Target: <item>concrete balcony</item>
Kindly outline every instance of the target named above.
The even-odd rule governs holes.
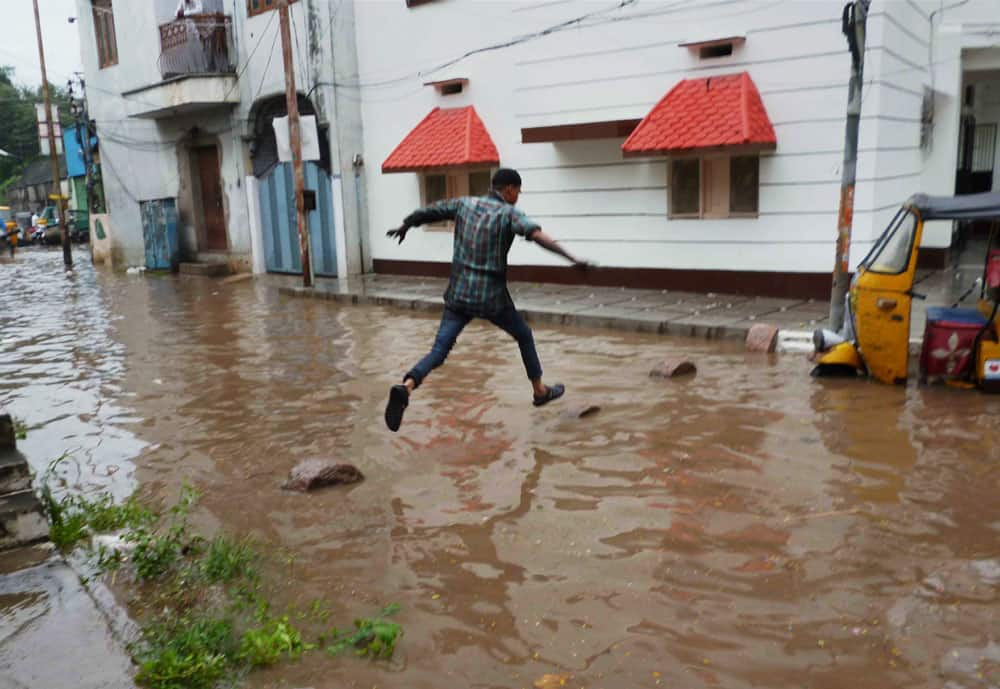
[[[239,94],[237,89],[230,17],[219,13],[205,13],[186,17],[160,25],[161,50],[158,65],[162,81],[123,93],[131,118],[160,119],[202,112],[213,109],[233,107],[239,103]]]

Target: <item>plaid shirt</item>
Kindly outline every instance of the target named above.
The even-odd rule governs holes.
[[[516,234],[530,241],[532,234],[541,229],[539,225],[518,209],[504,201],[500,195],[491,191],[487,196],[458,198],[441,201],[415,211],[403,221],[406,226],[415,226],[446,220],[455,220],[453,257],[449,284],[444,296],[446,305],[454,309],[480,316],[492,316],[513,305],[507,289],[507,256]]]

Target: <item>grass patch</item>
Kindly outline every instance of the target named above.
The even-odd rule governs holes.
[[[210,583],[229,582],[239,578],[250,580],[256,579],[258,575],[256,568],[258,557],[250,542],[246,540],[233,540],[221,534],[209,542],[200,565],[200,572],[206,581]]]
[[[238,647],[231,621],[208,617],[199,618],[185,615],[178,617],[165,616],[144,627],[142,640],[131,649],[139,668],[135,679],[140,684],[157,689],[210,689],[220,680],[228,675]]]
[[[43,492],[54,543],[67,550],[94,534],[121,531],[128,548],[98,546],[90,551],[99,572],[129,571],[137,588],[133,613],[142,630],[141,638],[129,648],[139,668],[135,682],[150,689],[212,689],[222,683],[230,687],[251,670],[293,660],[322,646],[333,656],[350,649],[355,655],[375,659],[391,659],[403,628],[388,619],[400,609],[398,605],[387,606],[374,617],[357,619],[350,631],[317,634],[329,624],[330,608],[323,600],[312,601],[307,607],[276,614],[266,592],[275,590],[266,573],[280,573],[281,582],[292,578],[292,563],[276,555],[264,558],[249,539],[219,534],[207,540],[190,528],[189,517],[199,498],[197,491],[185,485],[177,503],[162,515],[133,498],[117,505],[109,494],[89,499],[69,495],[57,500],[47,488]]]
[[[283,655],[290,659],[297,659],[304,651],[314,649],[315,645],[304,643],[300,631],[293,626],[286,617],[268,620],[263,626],[248,631],[242,636],[240,644],[240,656],[255,667],[272,665],[280,661]]]
[[[376,659],[390,659],[394,653],[396,644],[403,633],[402,626],[387,619],[399,611],[399,606],[395,604],[386,607],[376,617],[355,619],[354,630],[345,631],[333,630],[327,652],[335,656],[346,650],[353,649],[356,655]]]
[[[28,433],[28,427],[25,421],[13,416],[12,421],[16,441],[17,440],[26,440]]]

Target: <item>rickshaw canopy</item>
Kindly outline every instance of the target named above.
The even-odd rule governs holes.
[[[905,205],[916,208],[923,220],[956,220],[979,219],[1000,219],[1000,192],[986,192],[982,193],[957,196],[929,196],[925,194],[916,194],[909,199]]]

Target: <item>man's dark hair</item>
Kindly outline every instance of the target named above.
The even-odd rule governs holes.
[[[493,189],[498,190],[508,186],[512,186],[521,187],[522,183],[521,177],[516,170],[509,168],[499,168],[493,176],[491,184]]]

